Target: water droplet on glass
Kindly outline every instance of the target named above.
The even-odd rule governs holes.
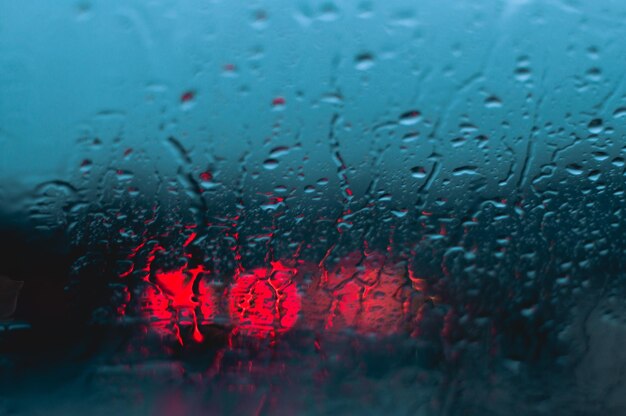
[[[411,176],[417,179],[422,179],[426,177],[426,171],[424,167],[420,166],[416,166],[411,169]]]
[[[252,13],[252,24],[251,22],[252,27],[258,30],[260,30],[265,29],[268,25],[268,19],[267,12],[264,10],[257,10]]]
[[[401,115],[399,120],[400,124],[408,126],[413,125],[419,122],[421,118],[421,114],[419,111],[415,110],[411,110],[411,111],[406,112]]]
[[[288,155],[290,150],[289,147],[285,146],[280,146],[273,148],[270,152],[270,157],[273,158],[277,158],[283,156]]]
[[[620,107],[614,111],[613,115],[615,118],[619,118],[626,117],[626,107]]]
[[[322,4],[320,8],[319,20],[327,22],[331,22],[337,20],[339,16],[339,11],[336,5],[330,2],[325,2],[327,3]]]
[[[601,71],[598,67],[594,67],[589,69],[586,71],[586,77],[589,81],[596,82],[601,80]]]
[[[279,97],[275,97],[272,101],[272,107],[276,110],[280,110],[284,109],[285,105],[286,105],[286,101],[284,97],[278,96]]]
[[[266,159],[263,163],[263,167],[267,170],[273,170],[277,168],[279,164],[278,160],[274,159]]]
[[[488,108],[499,108],[503,105],[502,104],[501,100],[497,97],[493,95],[490,95],[485,101],[485,107]]]
[[[566,168],[567,172],[571,174],[571,175],[578,176],[582,174],[584,172],[582,167],[580,165],[576,164],[569,164]]]
[[[588,131],[594,134],[598,134],[602,132],[603,128],[603,123],[602,119],[598,118],[591,120],[588,125]]]
[[[194,99],[195,95],[196,94],[192,91],[190,90],[183,93],[180,98],[181,103],[186,103],[190,102]]]
[[[374,64],[374,58],[372,54],[368,53],[361,53],[355,57],[355,65],[356,69],[364,71],[370,69]]]

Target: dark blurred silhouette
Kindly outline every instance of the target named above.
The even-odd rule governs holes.
[[[0,319],[6,319],[11,317],[14,313],[16,309],[18,296],[25,282],[13,280],[3,276],[0,276]]]

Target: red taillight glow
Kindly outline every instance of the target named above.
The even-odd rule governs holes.
[[[301,300],[294,281],[295,270],[287,268],[279,262],[275,262],[268,268],[257,268],[248,272],[244,272],[237,277],[230,291],[228,298],[229,313],[233,323],[243,333],[265,336],[271,333],[287,331],[294,326],[297,320],[301,305]]]
[[[203,339],[198,323],[198,310],[202,311],[202,316],[213,316],[212,294],[206,287],[202,293],[205,296],[196,296],[193,289],[194,283],[199,275],[206,272],[202,266],[190,269],[182,268],[173,271],[157,273],[155,277],[157,287],[151,287],[146,297],[148,302],[153,308],[151,318],[157,321],[176,319],[175,331],[178,339],[182,345],[182,339],[178,325],[190,322],[193,326],[193,340],[200,343]],[[147,314],[150,315],[150,309]]]
[[[400,331],[413,313],[410,299],[412,290],[407,287],[404,270],[393,264],[385,264],[381,256],[374,253],[363,259],[357,254],[346,256],[333,271],[324,271],[307,286],[303,302],[303,315],[308,317],[304,323],[312,329],[336,332],[350,329],[362,334],[391,335]]]
[[[180,326],[194,325],[192,338],[198,343],[203,340],[200,326],[214,324],[222,316],[222,323],[231,324],[234,333],[261,338],[272,337],[295,328],[332,333],[350,330],[362,334],[387,336],[402,332],[416,315],[418,306],[415,302],[415,294],[424,290],[423,280],[411,275],[406,277],[406,270],[401,265],[386,263],[382,254],[371,254],[365,257],[353,253],[345,258],[329,271],[325,267],[311,268],[311,264],[302,263],[296,268],[288,267],[282,261],[272,262],[269,267],[260,267],[240,271],[227,289],[218,291],[208,278],[209,274],[202,266],[189,269],[185,267],[171,271],[155,273],[155,286],[150,286],[143,295],[148,307],[144,308],[144,314],[160,328],[164,327],[163,320],[172,323],[176,335],[182,344]],[[309,272],[308,279],[304,279],[304,268]]]

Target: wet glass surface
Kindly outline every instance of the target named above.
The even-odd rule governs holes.
[[[626,3],[608,0],[352,1],[84,1],[1,2],[0,8],[0,415],[144,414],[275,415],[626,415],[625,205],[626,89],[624,74]]]

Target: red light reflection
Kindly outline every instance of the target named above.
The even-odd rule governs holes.
[[[257,268],[241,273],[236,279],[234,284],[229,293],[229,312],[234,325],[243,333],[251,334],[263,337],[276,332],[285,332],[294,326],[298,318],[301,302],[294,280],[293,280],[296,270],[289,268],[278,262],[272,262],[271,268]]]
[[[337,265],[329,268],[313,266],[309,263],[299,262],[298,268],[287,267],[283,261],[271,262],[270,267],[260,267],[240,271],[234,278],[234,282],[224,294],[217,290],[208,279],[208,272],[202,265],[188,270],[185,266],[172,271],[160,271],[155,274],[155,285],[149,286],[143,294],[144,312],[155,324],[155,329],[166,328],[166,322],[172,322],[175,334],[182,345],[180,326],[193,325],[193,340],[200,342],[204,339],[198,325],[212,324],[227,311],[234,333],[263,338],[286,332],[297,326],[302,329],[334,333],[350,331],[365,335],[387,336],[410,331],[409,325],[416,320],[423,297],[424,281],[407,272],[405,263],[393,263],[380,253],[352,253],[339,261]]]
[[[332,332],[352,329],[359,333],[385,336],[400,332],[405,326],[413,311],[411,299],[411,288],[407,286],[406,272],[401,264],[386,263],[383,255],[376,253],[365,254],[353,253],[341,260],[337,266],[330,271],[326,270],[312,280],[305,292],[303,310],[305,325],[312,329],[323,330]]]
[[[173,322],[175,335],[180,343],[184,343],[180,334],[179,325],[193,325],[193,340],[200,343],[203,339],[198,323],[198,311],[205,320],[215,318],[215,295],[211,286],[206,283],[206,279],[201,279],[198,284],[199,289],[198,294],[194,293],[194,284],[200,275],[206,275],[207,271],[201,265],[188,270],[185,266],[172,271],[160,271],[155,274],[156,285],[148,287],[143,294],[143,311],[153,322],[153,328],[164,335],[168,333],[168,324]]]

